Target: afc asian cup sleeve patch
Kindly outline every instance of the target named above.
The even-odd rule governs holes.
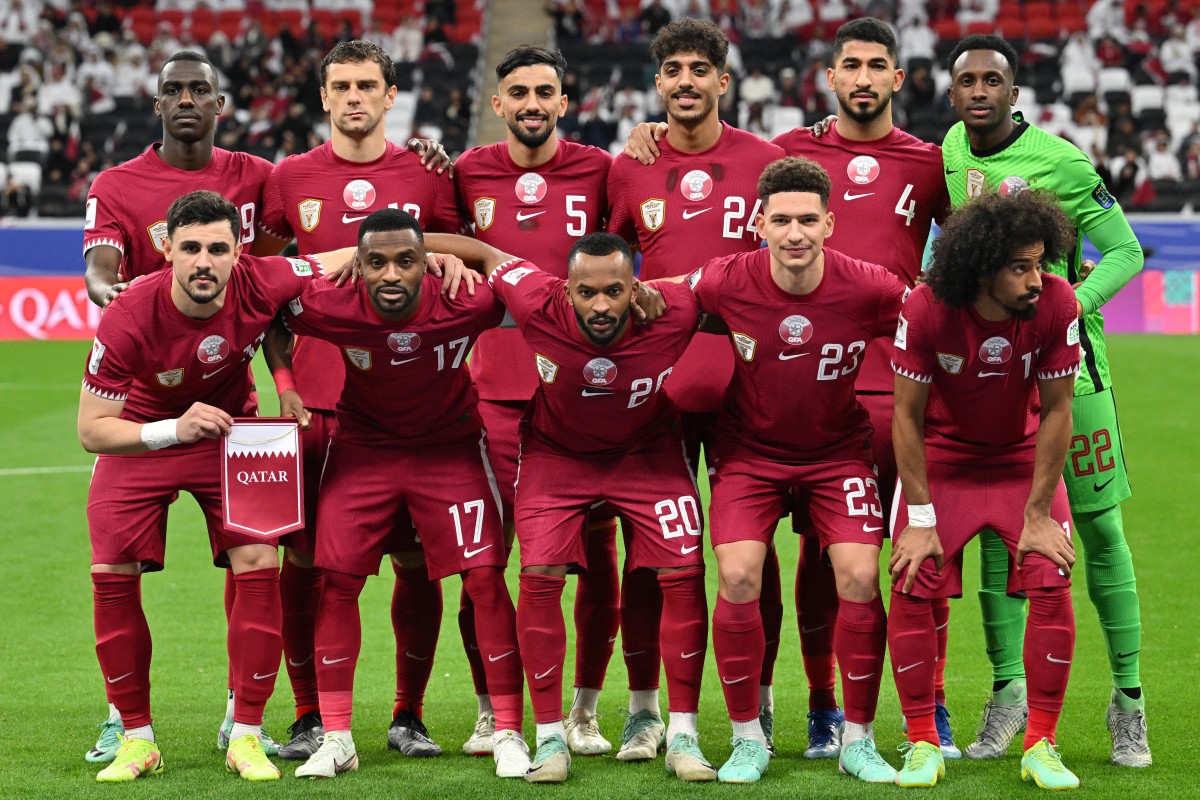
[[[1068,345],[1072,346],[1080,344],[1079,323],[1079,319],[1074,319],[1069,325],[1067,329],[1066,341]]]
[[[702,275],[702,268],[698,268],[688,275],[685,280],[689,288],[694,289],[697,284],[700,280]]]
[[[898,316],[898,321],[894,344],[897,349],[906,350],[907,326],[907,321],[902,314]]]
[[[1098,205],[1105,209],[1110,209],[1115,205],[1116,201],[1105,185],[1103,181],[1100,181],[1092,192],[1092,197]]]
[[[313,273],[312,265],[304,259],[288,257],[287,259],[295,275],[302,277],[310,277]]]
[[[88,372],[92,375],[97,375],[105,352],[106,348],[98,339],[95,339],[88,364]]]

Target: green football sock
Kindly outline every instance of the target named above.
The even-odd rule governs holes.
[[[1140,607],[1131,554],[1124,537],[1121,508],[1117,505],[1100,511],[1075,514],[1074,521],[1082,548],[1089,596],[1097,612],[1106,644],[1114,686],[1121,689],[1140,688],[1139,654],[1141,645]]]
[[[1007,596],[1006,590],[1009,571],[1009,553],[1002,540],[992,530],[984,530],[978,537],[980,544],[980,585],[979,596],[987,654],[993,668],[993,679],[997,682],[1011,681],[1024,678],[1023,650],[1026,614],[1024,600]]]

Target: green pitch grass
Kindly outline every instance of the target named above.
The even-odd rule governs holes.
[[[221,573],[210,566],[200,512],[186,496],[172,509],[167,569],[143,580],[145,605],[154,637],[153,693],[156,729],[167,767],[165,774],[122,788],[96,785],[94,766],[83,762],[106,708],[93,646],[85,505],[90,459],[74,435],[77,399],[88,343],[74,343],[0,343],[0,543],[0,619],[4,620],[0,685],[0,797],[327,797],[500,798],[561,793],[572,798],[657,796],[856,797],[894,795],[896,787],[867,787],[837,773],[835,763],[804,761],[806,697],[793,610],[788,609],[775,685],[778,756],[761,784],[744,788],[686,786],[665,775],[662,761],[628,766],[610,758],[576,759],[571,782],[557,791],[494,778],[492,761],[458,754],[475,721],[475,702],[456,624],[458,581],[447,580],[442,642],[426,704],[426,721],[448,755],[429,761],[407,760],[384,747],[393,693],[393,648],[388,611],[390,579],[371,579],[361,601],[364,645],[356,686],[355,733],[362,769],[329,782],[301,782],[291,776],[295,763],[285,762],[282,782],[251,786],[226,773],[215,740],[225,703],[226,667]],[[1194,398],[1200,395],[1200,348],[1194,338],[1114,337],[1111,346],[1135,495],[1126,505],[1126,527],[1137,564],[1144,623],[1143,665],[1155,766],[1143,771],[1111,766],[1104,713],[1110,690],[1098,625],[1079,569],[1075,589],[1079,634],[1071,682],[1059,736],[1066,764],[1079,774],[1087,797],[1193,798],[1196,780],[1186,760],[1200,725],[1200,655],[1195,586],[1200,553],[1195,532],[1196,460],[1200,445]],[[953,604],[947,689],[956,741],[962,748],[971,740],[990,684],[974,593]],[[1007,758],[991,762],[952,762],[936,793],[941,798],[1034,797],[1041,791],[1019,780],[1019,753],[1015,746]],[[702,747],[717,765],[729,755],[729,730],[710,651],[701,711]],[[619,736],[626,699],[624,668],[619,654],[613,661],[600,705],[602,730],[614,742]],[[901,715],[889,671],[883,687],[876,727],[880,751],[895,765]],[[289,686],[282,672],[267,712],[267,730],[282,738],[293,717]],[[785,597],[790,595],[797,541],[782,529],[777,539],[785,569]],[[968,553],[966,587],[978,586],[974,551]],[[715,593],[715,569],[710,556],[710,607]]]

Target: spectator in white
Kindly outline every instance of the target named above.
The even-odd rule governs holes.
[[[11,44],[23,45],[28,44],[38,30],[40,5],[30,0],[10,0],[0,4],[0,28],[6,40]]]
[[[77,80],[82,83],[90,78],[93,87],[107,94],[112,94],[115,76],[115,69],[101,50],[90,43],[85,51],[84,61],[77,69]]]
[[[632,109],[633,115],[637,121],[644,121],[647,116],[649,106],[646,94],[629,84],[625,84],[613,97],[610,105],[613,117],[624,117],[626,109]],[[622,144],[621,150],[623,150],[625,139],[617,137]]]
[[[741,82],[740,97],[743,102],[750,104],[758,103],[766,106],[774,103],[777,96],[777,88],[771,77],[765,74],[762,68],[756,65],[748,76]]]
[[[76,10],[67,15],[66,27],[59,35],[64,38],[78,52],[83,52],[90,47],[92,39],[88,27],[87,21],[83,14]]]
[[[850,15],[850,10],[848,4],[845,0],[825,0],[824,2],[820,2],[817,7],[817,15],[819,20],[823,23],[835,23],[839,25],[848,19]],[[833,30],[830,27],[826,32],[832,37]]]
[[[995,19],[998,9],[998,0],[961,0],[955,17],[965,32],[966,27],[974,22],[989,22]]]
[[[644,120],[644,116],[638,114],[634,106],[630,105],[614,106],[618,111],[619,116],[617,121],[615,138],[608,149],[615,156],[620,156],[628,139],[630,134],[637,125]]]
[[[424,45],[424,23],[415,16],[410,15],[405,17],[403,21],[395,27],[392,33],[392,41],[389,51],[396,63],[415,63],[419,57]]]
[[[40,161],[49,152],[49,141],[55,131],[52,122],[47,118],[37,115],[35,102],[30,100],[23,103],[9,125],[7,136],[9,161],[20,160],[18,154],[37,153]]]
[[[366,27],[359,38],[364,41],[371,42],[386,52],[390,52],[393,40],[392,36],[381,28],[378,20],[371,16]]]
[[[773,17],[767,0],[748,0],[742,3],[742,24],[740,33],[751,39],[759,39],[781,35],[782,31],[772,30]],[[739,38],[737,29],[730,36],[727,32],[727,37],[735,40]]]
[[[1100,161],[1107,148],[1107,128],[1106,121],[1099,111],[1094,96],[1078,105],[1072,115],[1072,119],[1065,127],[1063,134],[1096,163]]]
[[[1159,48],[1159,61],[1170,82],[1174,82],[1174,76],[1185,72],[1193,85],[1197,82],[1197,71],[1193,56],[1192,49],[1185,39],[1185,32],[1182,25],[1173,25],[1167,39],[1163,41]]]
[[[900,48],[901,62],[906,70],[911,70],[912,59],[924,59],[930,62],[936,62],[936,51],[937,35],[929,25],[927,18],[910,15],[898,31],[897,40]]]
[[[1088,36],[1094,42],[1107,35],[1111,36],[1122,45],[1127,42],[1129,34],[1125,24],[1125,14],[1123,0],[1096,0],[1086,13],[1086,19],[1088,26]]]
[[[814,14],[811,3],[807,0],[782,0],[778,7],[776,31],[777,35],[796,34],[798,28],[810,25],[814,22]]]
[[[49,77],[40,89],[38,97],[38,110],[43,116],[52,117],[60,109],[65,109],[77,118],[82,110],[82,95],[78,84],[72,80],[65,65],[58,62],[52,62],[49,66]]]
[[[928,13],[926,0],[899,0],[897,5],[896,20],[896,27],[902,28],[912,21],[928,22],[929,17]]]
[[[1096,74],[1100,68],[1100,62],[1096,55],[1094,46],[1089,40],[1085,32],[1081,31],[1073,33],[1063,48],[1060,61],[1062,69],[1065,73],[1068,69],[1085,71]]]
[[[1164,132],[1158,136],[1147,158],[1146,169],[1148,177],[1153,180],[1183,181],[1182,167],[1178,158],[1170,147],[1170,137]]]
[[[707,19],[711,17],[711,13],[708,0],[684,0],[680,5],[680,12],[678,16],[699,19]]]

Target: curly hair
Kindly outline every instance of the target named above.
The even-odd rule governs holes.
[[[981,281],[988,280],[1008,264],[1015,250],[1041,242],[1045,246],[1044,263],[1055,262],[1070,254],[1075,244],[1075,230],[1053,195],[1039,191],[1019,191],[1006,194],[989,192],[973,200],[953,213],[943,226],[941,236],[934,242],[933,261],[925,280],[938,300],[956,307],[967,306],[978,297]]]
[[[712,20],[706,19],[681,18],[672,21],[660,29],[650,44],[650,52],[656,63],[660,68],[667,59],[676,54],[694,52],[703,56],[718,69],[725,70],[729,45],[728,38]]]
[[[799,157],[787,157],[768,164],[760,175],[756,189],[764,206],[772,194],[787,192],[810,192],[819,194],[823,208],[827,206],[831,191],[831,180],[825,169],[813,161]]]
[[[387,52],[374,43],[362,40],[352,40],[339,43],[322,60],[320,70],[321,85],[325,86],[330,65],[350,63],[359,64],[370,61],[378,64],[385,82],[385,88],[396,85],[397,75],[393,60]]]

